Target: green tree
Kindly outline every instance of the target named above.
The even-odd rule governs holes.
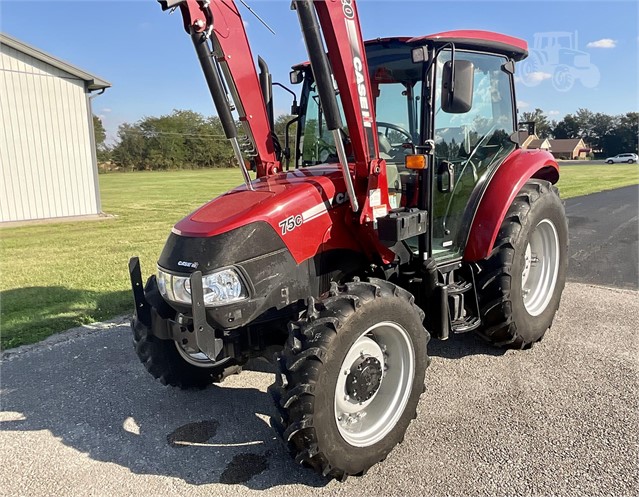
[[[215,167],[237,167],[229,142],[224,135],[220,120],[216,117],[207,118],[196,112],[188,110],[174,110],[171,114],[154,117],[146,117],[134,124],[125,123],[118,129],[118,141],[113,151],[113,160],[122,167],[129,169],[167,169]]]
[[[146,166],[147,142],[139,125],[124,123],[118,127],[118,143],[114,146],[112,157],[114,162],[120,166],[127,169],[144,170]]]
[[[97,149],[99,150],[105,146],[106,134],[105,129],[101,120],[97,115],[93,115],[93,123],[95,142]]]
[[[566,139],[575,138],[579,137],[580,130],[579,125],[575,117],[571,114],[567,114],[564,118],[556,123],[552,131],[552,135],[557,139]]]
[[[275,119],[274,126],[274,132],[277,138],[283,152],[285,151],[286,135],[286,126],[288,122],[292,120],[295,116],[288,114],[282,114]],[[294,165],[297,147],[297,123],[293,123],[289,128],[288,138],[289,136],[289,148],[291,165]],[[281,162],[286,163],[284,156]]]
[[[552,131],[551,124],[548,118],[545,114],[542,109],[537,108],[532,112],[523,112],[521,122],[535,122],[536,133],[539,138],[548,138],[552,136]]]
[[[98,162],[108,162],[111,158],[111,152],[110,148],[106,144],[106,133],[105,129],[101,120],[97,115],[93,115],[93,122],[94,136],[96,148],[96,153]]]

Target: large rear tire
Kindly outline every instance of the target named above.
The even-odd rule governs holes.
[[[559,305],[565,282],[567,263],[568,230],[564,207],[559,197],[558,190],[547,181],[530,180],[523,187],[511,205],[502,224],[492,252],[488,258],[480,263],[480,271],[477,277],[479,303],[483,326],[478,332],[480,336],[495,345],[522,349],[540,340],[551,325]]]
[[[416,408],[424,387],[425,370],[429,363],[426,349],[429,336],[423,326],[423,312],[416,306],[410,293],[386,281],[373,279],[367,282],[355,281],[339,288],[334,284],[329,298],[318,302],[311,302],[308,310],[294,323],[289,326],[289,338],[278,360],[279,373],[270,389],[280,416],[273,421],[296,461],[328,477],[343,480],[349,475],[362,475],[373,465],[383,460],[403,438],[410,421],[416,417]]]
[[[177,387],[183,389],[201,389],[213,383],[221,382],[227,375],[241,372],[241,367],[230,360],[222,361],[215,363],[207,359],[203,354],[192,351],[188,351],[172,340],[162,340],[152,335],[147,327],[139,325],[132,326],[133,330],[135,351],[149,373],[163,384]],[[164,318],[173,317],[175,311],[163,300],[158,291],[155,276],[151,276],[147,282],[145,289],[145,295],[148,301]]]

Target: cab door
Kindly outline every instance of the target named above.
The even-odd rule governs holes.
[[[436,83],[434,112],[435,170],[432,191],[433,230],[432,247],[433,255],[439,262],[461,257],[476,205],[479,199],[475,198],[490,175],[517,146],[510,138],[515,129],[512,83],[512,74],[507,71],[507,58],[498,55],[455,50],[455,60],[465,60],[472,63],[474,77],[472,105],[469,111],[464,113],[448,113],[442,109],[441,103],[443,68],[445,63],[451,59],[450,51],[442,51],[437,60],[435,78]]]

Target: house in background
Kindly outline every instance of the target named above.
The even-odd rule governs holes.
[[[518,137],[519,143],[523,149],[537,149],[550,150],[549,139],[540,139],[536,133],[536,123],[531,121],[532,122],[521,122],[519,125],[526,126],[526,130],[518,130]]]
[[[534,122],[522,122],[519,124],[527,128],[518,132],[519,143],[523,149],[541,149],[551,152],[556,159],[573,160],[583,160],[588,159],[588,154],[592,151],[581,138],[569,139],[542,139],[537,136]]]
[[[98,215],[101,210],[91,104],[92,92],[103,91],[112,84],[42,51],[5,34],[0,34],[0,128],[4,130],[0,134],[0,223],[43,219]]]
[[[549,140],[551,149],[550,151],[556,159],[573,160],[586,160],[591,150],[585,143],[583,139],[579,138],[573,139],[557,139]]]

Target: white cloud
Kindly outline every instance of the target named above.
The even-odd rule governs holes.
[[[556,116],[560,115],[560,112],[557,110],[551,110],[547,112],[548,116]]]
[[[609,38],[606,38],[591,42],[590,41],[587,45],[588,48],[599,48],[608,49],[615,48],[617,44],[617,41]]]
[[[110,108],[105,108],[101,109],[101,112],[104,113],[108,113],[112,112],[112,109]]]
[[[530,83],[539,83],[545,80],[550,79],[552,78],[552,74],[540,71],[530,72],[526,77],[526,80]]]
[[[528,102],[522,101],[518,101],[517,104],[518,108],[521,109],[527,108],[531,106],[530,105]]]

